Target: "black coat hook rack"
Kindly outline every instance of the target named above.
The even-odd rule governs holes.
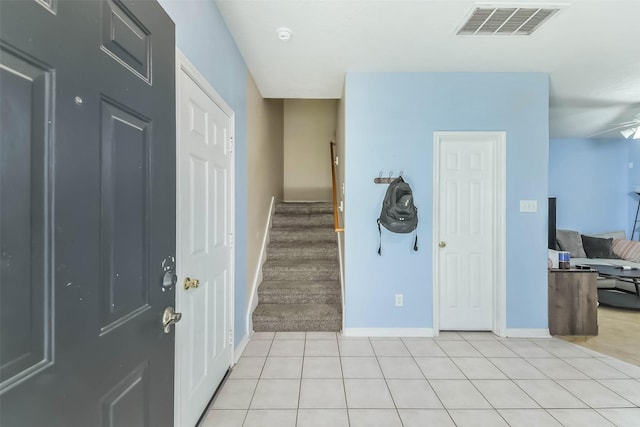
[[[399,178],[402,178],[403,174],[403,170],[402,172],[401,170],[398,177],[394,177],[393,175],[393,171],[389,171],[388,177],[383,177],[383,171],[380,171],[379,176],[375,178],[373,180],[375,184],[388,184]]]

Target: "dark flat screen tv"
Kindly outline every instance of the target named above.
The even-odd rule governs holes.
[[[548,249],[557,249],[556,244],[556,198],[551,196],[548,200]]]

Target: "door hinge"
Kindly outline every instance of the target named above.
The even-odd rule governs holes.
[[[229,330],[228,335],[228,343],[231,345],[233,345],[233,330]]]
[[[232,249],[233,247],[234,241],[234,237],[233,233],[230,233],[229,236],[229,245]]]
[[[234,140],[232,136],[230,136],[229,139],[229,152],[233,152],[234,150]]]

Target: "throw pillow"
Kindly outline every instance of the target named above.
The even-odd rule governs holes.
[[[613,252],[621,258],[628,261],[635,262],[640,262],[640,242],[622,239],[618,239],[614,238],[612,244]]]
[[[586,258],[587,256],[583,247],[583,243],[581,239],[580,235],[577,231],[567,230],[557,230],[556,235],[557,242],[560,250],[570,252],[570,256],[573,258]]]
[[[612,246],[613,238],[599,238],[582,235],[583,246],[588,258],[618,259],[619,258],[614,252]]]

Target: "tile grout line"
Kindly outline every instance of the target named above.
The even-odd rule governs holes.
[[[381,367],[381,370],[386,384],[393,402],[394,402],[394,405],[402,426],[404,427],[404,421],[403,421],[396,403],[392,393],[389,387],[386,376],[384,372]],[[413,360],[411,353],[402,339],[401,337],[399,340],[400,342],[407,351]],[[417,369],[422,373],[419,367],[416,362]],[[376,360],[378,357],[376,353],[376,355]],[[375,350],[374,348],[374,352],[375,354]],[[415,364],[415,359],[414,362]]]
[[[602,408],[594,408],[578,396],[558,382],[561,378],[553,378],[535,366],[531,364],[527,358],[522,357],[520,358],[530,365],[535,369],[539,371],[551,381],[556,384],[580,402],[586,405],[588,409],[596,412],[610,423],[612,421],[606,417],[597,410]],[[608,389],[605,384],[601,384],[598,380],[582,370],[570,364],[566,359],[571,357],[568,357],[559,356],[550,352],[545,348],[534,341],[528,340],[549,353],[554,357],[544,357],[547,359],[558,359],[588,378],[582,379],[574,379],[581,381],[592,381],[597,383]],[[579,409],[577,408],[550,408],[544,407],[535,399],[524,390],[519,384],[512,380],[512,382],[534,401],[550,416],[555,420],[562,424],[550,411],[552,409]],[[591,360],[598,360],[590,355],[589,357],[573,357],[576,358]],[[623,396],[613,390],[610,390],[624,400],[632,404]],[[624,375],[627,375],[613,367],[612,368]],[[630,408],[628,407],[614,407],[614,409],[623,408]],[[638,407],[636,404],[632,407]],[[496,366],[496,368],[500,370],[500,368]],[[573,379],[565,379],[569,381]],[[573,343],[567,343],[575,345]]]
[[[351,421],[349,411],[349,406],[347,401],[346,390],[345,380],[344,376],[344,372],[342,362],[342,358],[340,344],[337,334],[336,337],[336,342],[338,349],[338,355],[340,367],[341,376],[343,387],[343,391],[345,402],[345,410],[347,417],[347,426],[350,427],[351,425]]]
[[[297,404],[296,411],[295,422],[294,426],[297,426],[298,422],[300,408],[300,404],[302,388],[302,377],[304,369],[304,364],[306,356],[306,352],[307,334],[308,333],[304,332],[304,336],[302,356],[302,361],[300,373],[299,386]]]
[[[540,407],[537,409],[542,409],[548,413],[552,418],[556,419],[550,412],[549,414],[548,408],[543,407],[540,402],[539,402],[525,390],[514,380],[511,378],[503,371],[488,358],[486,359],[497,368],[501,372],[519,389],[528,397]],[[541,371],[536,367],[530,364],[528,360],[523,357],[519,356],[518,358],[522,360],[529,365],[534,369],[539,372],[550,380],[553,380],[545,374],[545,373]],[[530,409],[536,409],[535,407]],[[561,424],[559,420],[556,420]]]
[[[625,397],[605,384],[602,383],[601,380],[607,381],[607,380],[611,381],[612,380],[634,380],[631,378],[621,378],[601,379],[597,379],[593,378],[597,383],[601,385],[615,394],[626,400],[633,405],[635,405],[632,407],[640,407],[640,405],[636,404]]]
[[[544,410],[548,413],[547,409],[543,407],[538,401],[531,396],[524,390],[511,378],[496,365],[478,349],[473,345],[471,341],[463,337],[463,339],[469,343],[473,348],[481,354],[483,358],[487,361],[506,377],[506,381],[509,381],[513,384],[534,402],[538,405],[538,408],[500,408],[504,410],[509,409],[530,409],[535,410],[540,409]],[[507,425],[511,425],[504,417],[498,408],[496,408],[478,388],[462,369],[452,360],[450,361],[458,368],[471,384],[486,401],[495,412],[504,420]],[[529,362],[519,355],[517,358],[524,360],[528,363]],[[535,366],[531,366],[535,369],[538,370]],[[547,376],[544,372],[540,372],[544,375]],[[445,354],[449,354],[445,350]],[[453,359],[450,355],[449,359]],[[506,346],[509,350],[513,351]]]
[[[594,410],[599,409],[603,409],[626,408],[630,408],[629,406],[621,407],[615,407],[595,408],[575,394],[570,390],[562,385],[562,384],[558,382],[563,380],[568,381],[574,380],[581,381],[590,381],[595,382],[599,384],[608,389],[607,387],[600,383],[595,379],[590,377],[586,379],[550,379],[574,397],[586,405],[590,409]],[[637,407],[636,405],[629,401],[625,398],[614,391],[610,390],[615,394],[632,405],[631,407]]]
[[[613,390],[609,389],[606,385],[600,383],[597,378],[570,364],[566,359],[572,358],[568,356],[566,357],[558,356],[552,353],[555,358],[565,363],[573,369],[574,369],[588,378],[554,378],[541,371],[545,375],[564,390],[584,404],[590,409],[595,410],[601,408],[595,408],[582,399],[570,390],[558,382],[562,380],[568,380],[593,381],[610,390],[624,400],[630,403],[635,407],[638,407],[623,396]],[[565,341],[557,341],[563,345],[567,344],[576,348],[587,355],[588,353],[581,350],[579,346],[573,343]],[[594,360],[598,361],[598,359],[590,355],[587,357],[572,357],[576,359]],[[612,366],[611,368],[623,375],[628,376],[624,373]],[[539,345],[534,340],[533,343]],[[534,368],[538,369],[534,364]],[[618,408],[625,408],[623,407],[615,407]],[[545,408],[543,409],[547,410],[549,409]],[[541,345],[540,347],[544,349]]]
[[[473,380],[469,378],[465,372],[456,364],[454,360],[450,360],[454,365],[458,367],[458,368],[467,379],[467,380],[472,386],[489,405],[491,409],[497,413],[500,418],[505,422],[508,427],[510,424],[493,404],[489,400],[473,382]],[[473,348],[481,354],[485,360],[492,365],[491,361],[487,358],[479,351],[463,336],[461,337]],[[497,370],[504,375],[499,369]],[[505,377],[509,377],[505,375]]]
[[[547,413],[553,418],[556,419],[549,411],[549,409],[577,409],[575,408],[546,408],[525,390],[515,381],[512,379],[488,358],[486,359],[495,366],[499,370],[517,387],[527,396],[538,405],[539,405],[539,409],[543,409]],[[548,379],[537,380],[535,379],[527,381],[547,381],[549,380],[555,383],[579,401],[585,404],[589,409],[593,409],[593,408],[577,396],[565,388],[551,377],[534,365],[529,362],[529,360],[524,357],[520,356],[518,357],[527,363],[547,378]],[[548,359],[553,358],[561,360],[565,362],[562,358],[551,353],[553,357],[544,357]],[[533,341],[527,340],[532,342],[536,345],[539,345]],[[585,375],[587,374],[581,371],[579,371]],[[548,350],[542,348],[546,351]]]
[[[255,396],[257,389],[257,387],[260,382],[261,381],[263,372],[269,358],[269,355],[271,351],[275,337],[275,332],[274,335],[270,341],[269,348],[266,355],[264,364],[263,365],[255,387],[244,418],[242,424],[244,426],[248,417],[249,413],[251,409],[251,405]]]
[[[393,404],[401,426],[404,427],[404,424],[401,417],[394,398],[392,393],[389,387],[386,376],[379,361],[379,357],[372,342],[369,337],[368,341],[373,353],[383,378],[386,387]]]
[[[612,368],[617,370],[623,374],[628,376],[629,378],[634,379],[638,381],[640,381],[640,375],[636,374],[636,376],[631,376],[633,375],[628,374],[615,366],[614,366],[609,363],[607,363],[607,360],[620,362],[628,365],[634,368],[639,369],[640,369],[640,365],[635,365],[633,364],[620,359],[617,359],[613,357],[607,357],[609,356],[602,358],[598,358],[601,362],[605,363],[607,366],[612,367]]]
[[[521,360],[545,377],[547,379],[551,379],[550,377],[533,365],[526,359],[523,357],[519,356],[516,358]],[[491,360],[487,356],[487,360],[509,379],[509,380],[514,381],[514,379],[509,377],[509,375],[505,372]],[[530,378],[532,379],[524,379],[527,380],[535,380],[535,378]],[[518,379],[522,380],[522,377]]]
[[[440,404],[453,424],[456,425],[456,424],[451,415],[449,411],[444,404],[442,400],[433,387],[429,379],[428,379],[418,363],[416,362],[415,356],[407,346],[404,339],[400,338],[403,344],[411,356],[412,359],[418,368],[421,374],[427,383]],[[437,343],[433,340],[437,347],[448,357],[446,353]],[[384,372],[383,375],[384,377]]]

